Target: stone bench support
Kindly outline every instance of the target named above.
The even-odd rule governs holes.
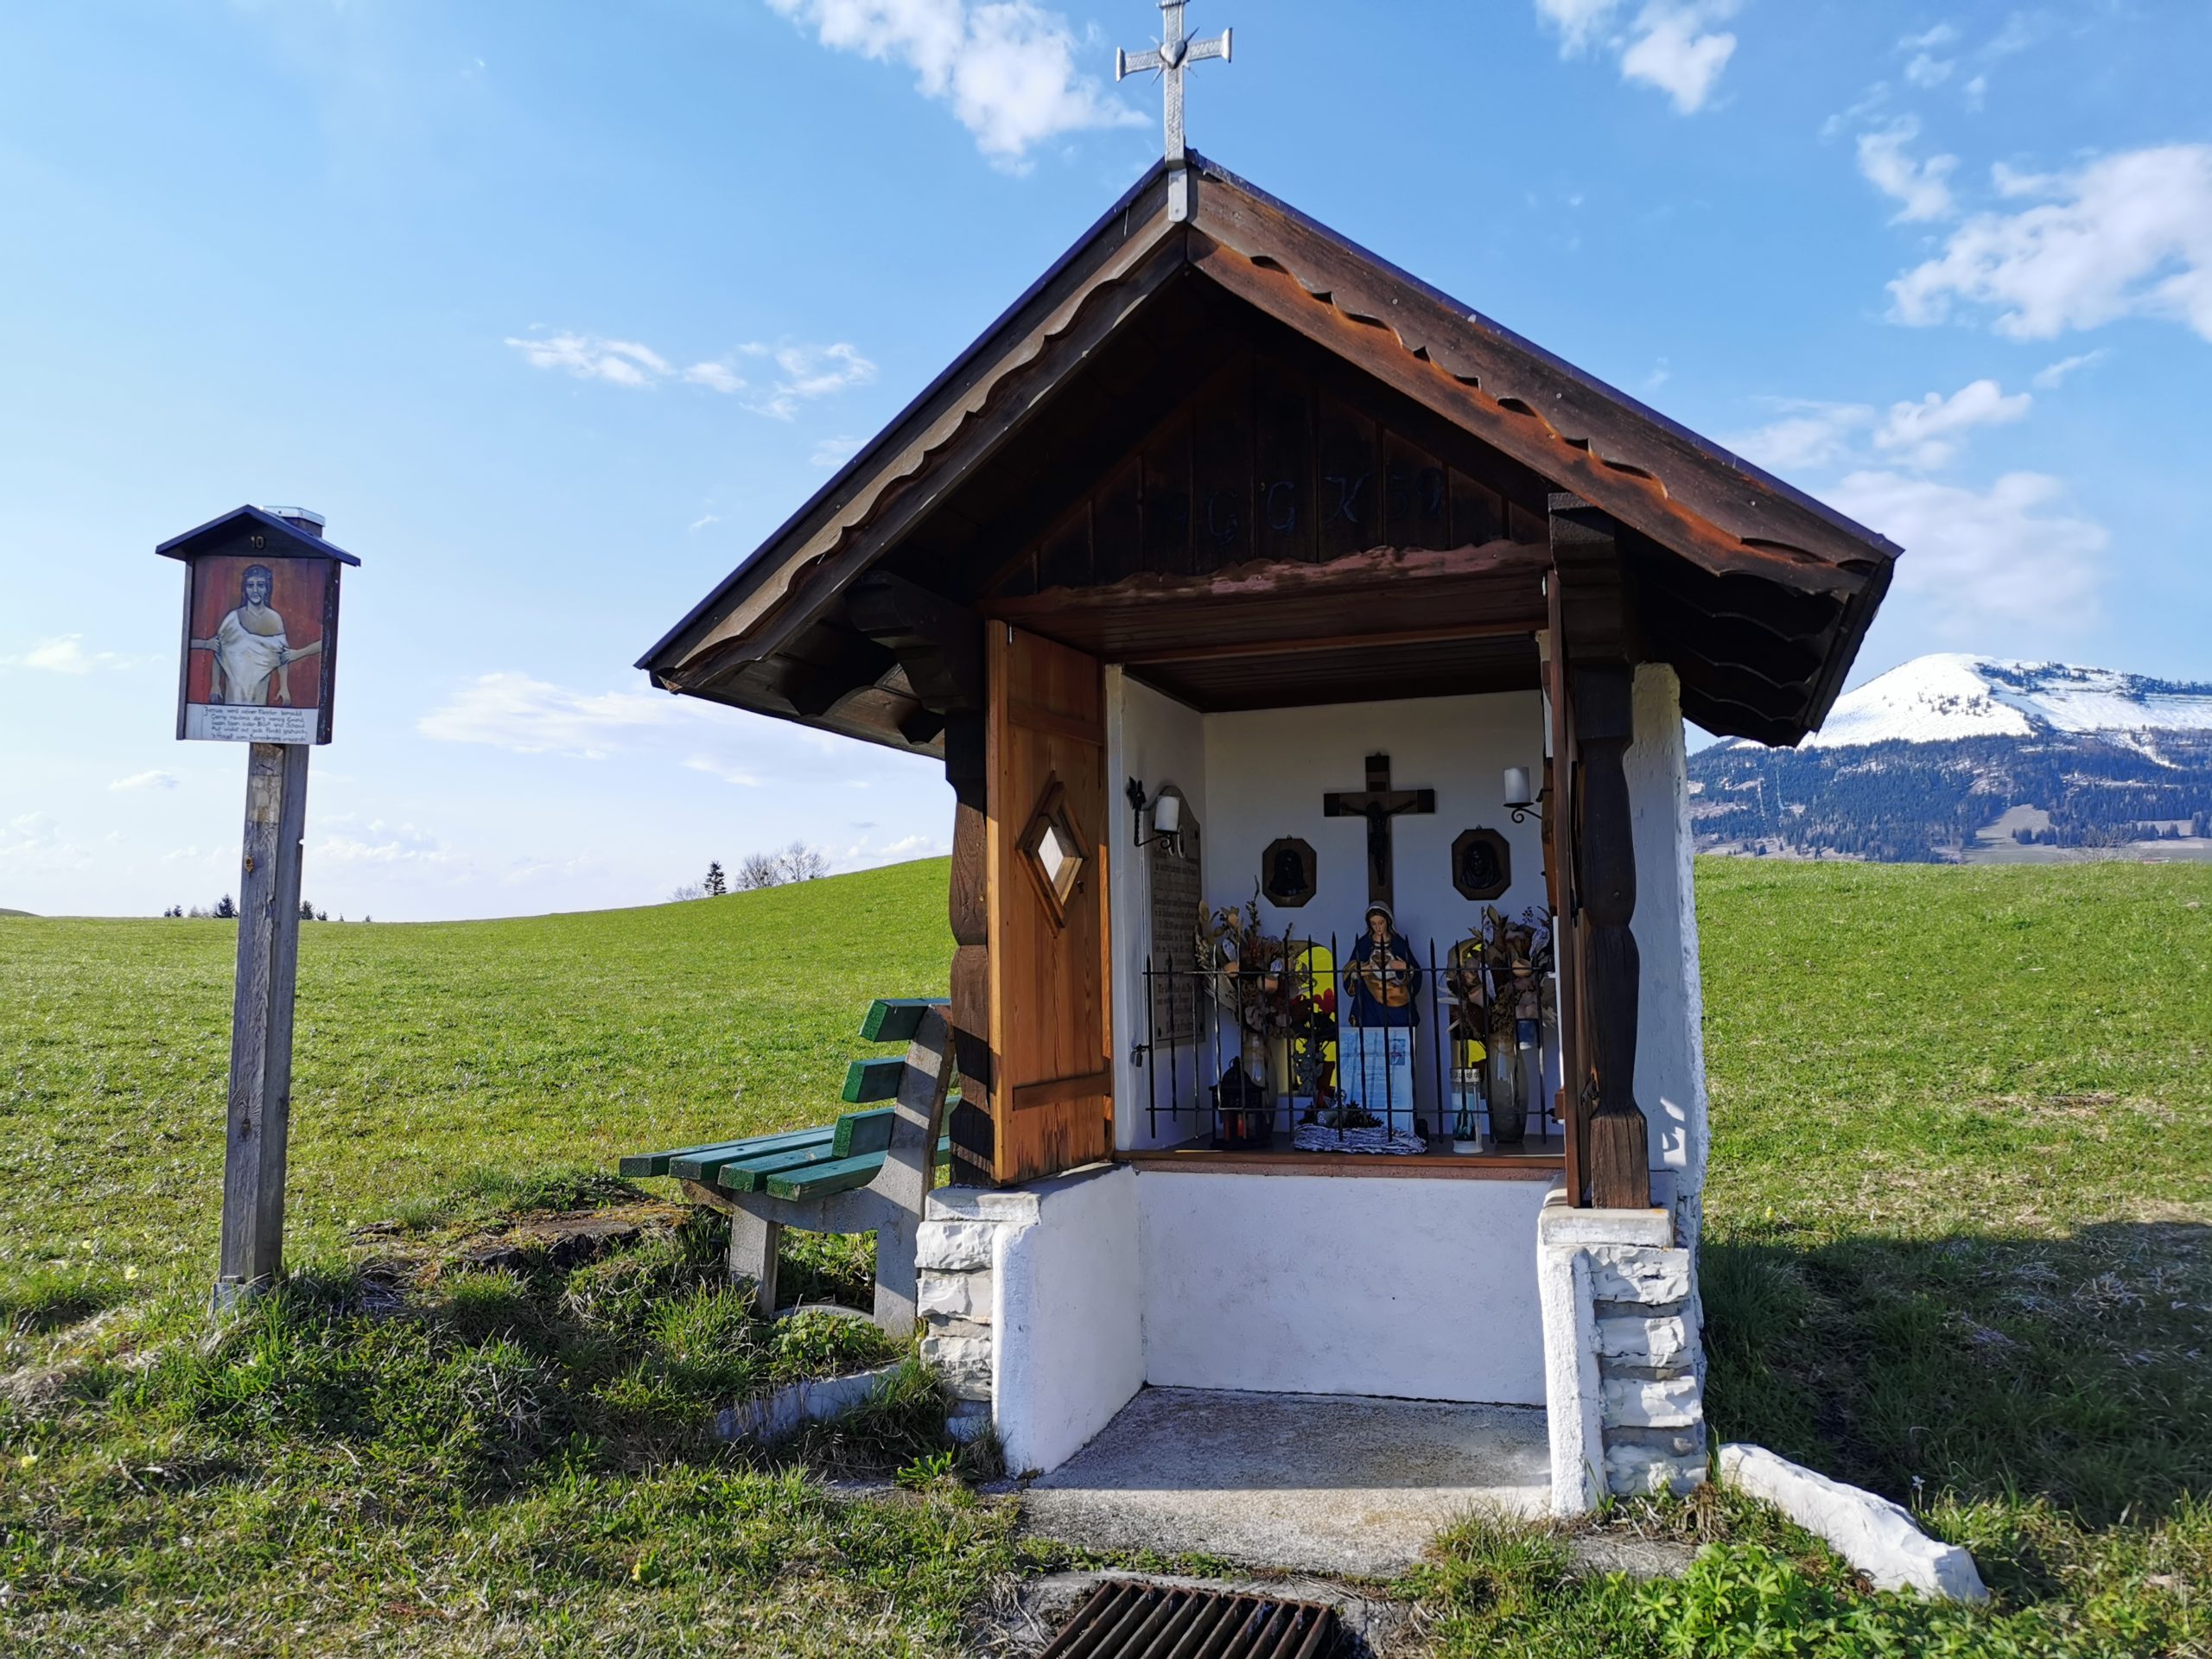
[[[1664,1209],[1572,1209],[1562,1190],[1549,1194],[1538,1222],[1538,1275],[1543,1320],[1548,1416],[1552,1452],[1554,1512],[1563,1516],[1586,1513],[1605,1497],[1688,1491],[1706,1480],[1707,1457],[1702,1402],[1703,1361],[1692,1251],[1676,1245],[1674,1217]]]

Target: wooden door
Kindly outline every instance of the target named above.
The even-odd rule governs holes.
[[[1103,670],[1097,659],[1002,624],[989,624],[988,767],[988,928],[995,1164],[1001,1183],[1037,1179],[1110,1155],[1113,1143],[1107,848],[1108,812]]]

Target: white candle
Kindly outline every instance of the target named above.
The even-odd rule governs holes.
[[[1503,777],[1504,803],[1509,805],[1524,804],[1532,801],[1529,769],[1516,766],[1505,768]]]
[[[1154,824],[1156,834],[1163,836],[1175,835],[1179,824],[1179,810],[1182,798],[1173,795],[1163,795],[1155,803],[1154,808]]]

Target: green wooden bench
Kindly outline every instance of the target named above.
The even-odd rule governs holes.
[[[914,1250],[917,1228],[937,1164],[950,1149],[944,1130],[955,1058],[943,999],[878,999],[861,1027],[865,1041],[907,1043],[905,1055],[855,1060],[848,1069],[842,1099],[856,1107],[825,1127],[625,1156],[619,1166],[624,1177],[673,1177],[690,1198],[731,1217],[730,1274],[751,1283],[753,1305],[766,1313],[775,1306],[778,1248],[782,1230],[878,1234],[874,1320],[897,1338],[911,1334],[917,1315]]]

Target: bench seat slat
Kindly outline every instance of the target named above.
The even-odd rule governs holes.
[[[808,1198],[822,1196],[867,1185],[882,1167],[887,1154],[880,1152],[841,1160],[824,1154],[810,1157],[793,1154],[723,1168],[721,1179],[724,1187],[739,1192],[766,1192],[777,1198]],[[934,1162],[943,1165],[950,1154],[950,1140],[941,1137]],[[824,1177],[836,1178],[827,1185],[822,1181]]]
[[[714,1183],[720,1171],[731,1166],[747,1165],[769,1158],[787,1158],[797,1154],[810,1159],[834,1155],[833,1133],[825,1128],[798,1136],[778,1137],[775,1146],[753,1142],[736,1143],[702,1155],[671,1160],[669,1173],[675,1178]]]
[[[769,1176],[808,1168],[836,1160],[833,1149],[827,1141],[814,1145],[737,1160],[721,1166],[715,1179],[724,1190],[734,1192],[758,1192],[766,1190]]]
[[[832,1129],[827,1126],[746,1139],[728,1139],[661,1152],[624,1155],[619,1163],[620,1173],[625,1177],[668,1176],[671,1164],[677,1160],[689,1160],[748,1149],[759,1151],[778,1150],[817,1137],[832,1135]]]
[[[878,1154],[826,1161],[767,1176],[766,1189],[770,1196],[789,1199],[813,1198],[853,1190],[869,1185],[882,1166],[885,1154]]]

